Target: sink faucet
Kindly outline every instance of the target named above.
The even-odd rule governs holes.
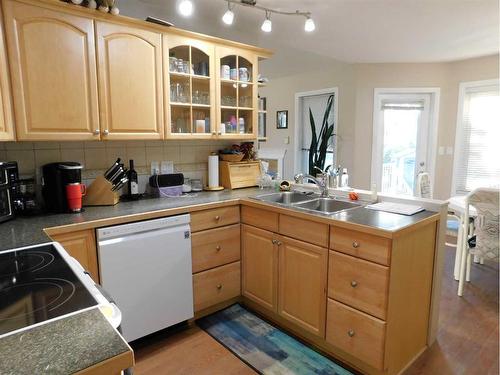
[[[308,174],[304,174],[300,173],[296,175],[295,174],[294,179],[296,183],[301,183],[301,181],[308,180],[313,181],[318,187],[320,191],[321,195],[321,197],[328,197],[328,190],[326,182],[325,175],[322,175],[322,178],[320,179],[317,178]]]

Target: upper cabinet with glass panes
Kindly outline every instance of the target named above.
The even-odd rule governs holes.
[[[213,44],[182,37],[175,37],[171,36],[165,38],[166,46],[164,50],[168,51],[168,58],[164,63],[168,63],[165,70],[168,74],[167,78],[169,103],[167,123],[167,138],[211,138],[216,135],[214,126],[215,120],[215,108],[216,104],[215,95],[214,56],[215,48]]]
[[[218,76],[217,83],[217,97],[219,105],[217,112],[217,134],[220,138],[243,139],[253,139],[257,137],[257,123],[258,107],[257,94],[258,56],[245,50],[218,46],[217,45],[216,50],[217,72]]]

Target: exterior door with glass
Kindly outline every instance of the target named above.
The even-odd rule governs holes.
[[[429,160],[429,146],[431,94],[382,94],[376,95],[374,113],[374,135],[372,155],[372,184],[376,184],[378,191],[391,194],[414,195],[416,190],[417,177],[420,172],[429,172],[428,164]]]

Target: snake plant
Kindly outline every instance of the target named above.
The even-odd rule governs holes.
[[[324,170],[325,166],[326,156],[329,145],[334,134],[334,123],[329,124],[328,121],[333,105],[334,99],[334,95],[330,95],[327,101],[326,109],[325,110],[321,127],[319,134],[317,134],[315,120],[311,108],[309,108],[309,114],[311,130],[311,144],[309,150],[309,174],[315,176],[319,169]]]

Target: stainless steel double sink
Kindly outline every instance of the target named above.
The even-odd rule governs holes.
[[[362,207],[362,204],[343,200],[336,198],[331,198],[321,197],[317,194],[296,192],[278,192],[276,193],[264,194],[253,197],[254,199],[270,203],[274,203],[288,207],[291,207],[307,211],[325,214],[331,214],[343,211]]]

